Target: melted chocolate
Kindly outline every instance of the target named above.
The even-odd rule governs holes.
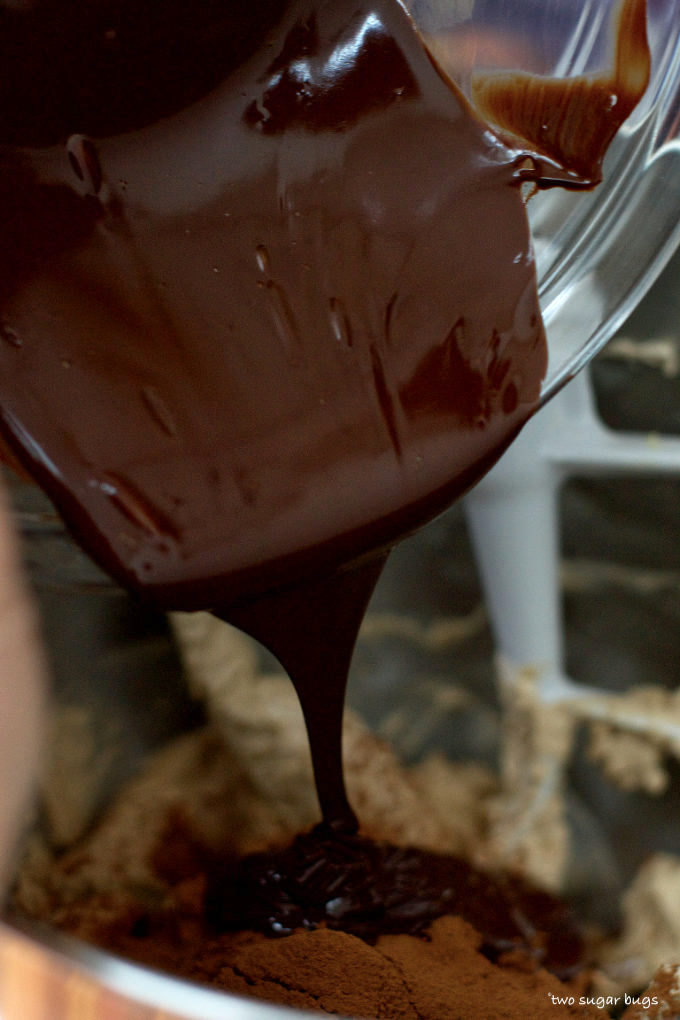
[[[603,159],[620,125],[632,112],[649,83],[650,60],[646,37],[646,0],[626,0],[620,4],[613,70],[609,74],[576,76],[571,78],[566,92],[564,80],[537,76],[515,71],[475,75],[472,81],[472,98],[481,114],[503,131],[525,140],[530,139],[537,151],[564,167],[568,167],[581,179],[588,179],[594,184],[601,182]]]
[[[0,415],[6,440],[55,501],[82,544],[122,583],[167,607],[220,608],[330,570],[391,543],[447,506],[487,468],[535,408],[547,359],[521,182],[559,175],[555,166],[497,139],[432,63],[404,9],[394,0],[294,1],[277,20],[277,5],[267,5],[266,30],[242,25],[219,62],[227,18],[223,4],[171,5],[172,23],[152,46],[156,5],[103,4],[81,23],[80,10],[54,29],[55,4],[7,14],[2,49],[36,67],[36,85],[24,94],[6,81],[7,135],[23,143],[0,149],[0,317]],[[162,96],[170,57],[163,40],[183,35],[186,19],[191,25],[178,86]],[[35,89],[47,95],[46,75],[55,84],[43,117]],[[40,45],[27,43],[27,33],[44,22]],[[44,145],[58,130],[64,145]],[[108,45],[106,62],[93,59]]]
[[[254,855],[239,862],[234,869],[213,873],[206,895],[207,918],[220,930],[257,930],[274,937],[320,926],[342,930],[373,943],[382,934],[424,935],[428,926],[440,915],[457,914],[472,924],[483,937],[482,950],[491,960],[518,947],[530,953],[538,966],[544,966],[565,979],[584,962],[584,946],[579,926],[567,907],[547,894],[539,892],[514,879],[497,879],[479,872],[462,860],[419,850],[401,848],[355,836],[330,835],[321,828],[300,836],[283,852]]]
[[[0,9],[0,424],[7,446],[51,496],[83,547],[123,584],[166,608],[213,609],[258,637],[281,657],[298,689],[308,723],[320,798],[327,826],[347,832],[357,827],[341,782],[340,723],[347,668],[360,619],[389,545],[448,505],[489,467],[536,407],[547,356],[521,184],[591,187],[597,175],[590,153],[591,94],[578,83],[558,82],[544,88],[497,81],[477,98],[520,143],[495,136],[431,59],[398,0],[260,0],[252,2],[101,0],[86,7],[38,0],[26,7]],[[644,2],[625,0],[617,69],[602,85],[621,104],[604,111],[610,136],[644,89]],[[570,102],[568,147],[536,136],[544,117],[564,101]]]

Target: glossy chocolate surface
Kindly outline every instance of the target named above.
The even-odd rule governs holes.
[[[493,133],[431,59],[405,9],[395,0],[260,0],[256,3],[104,0],[86,6],[39,0],[0,8],[0,425],[7,446],[52,497],[82,546],[122,583],[166,608],[213,609],[259,638],[277,654],[294,679],[307,719],[322,810],[329,827],[350,832],[357,826],[342,784],[340,725],[348,664],[362,614],[389,545],[446,507],[486,470],[536,407],[547,357],[522,185],[588,187],[596,183],[605,146],[644,90],[648,68],[644,0],[625,0],[615,69],[595,81],[549,82],[514,75],[477,82],[476,99],[506,138]]]
[[[226,7],[203,4],[200,33],[187,6],[173,5],[175,37],[188,31],[179,85],[167,91],[167,25],[154,48],[127,28],[133,5],[103,3],[86,23],[53,30],[54,5],[3,15],[8,51],[35,56],[37,85],[4,98],[12,113],[2,154],[0,304],[0,411],[5,439],[56,501],[81,543],[125,584],[169,606],[211,608],[291,582],[391,542],[445,506],[483,469],[535,406],[546,357],[526,215],[519,187],[523,153],[497,140],[432,64],[409,18],[394,0],[325,3],[295,0],[278,20],[272,4],[266,33],[246,26],[219,65]],[[52,14],[38,46],[15,26]],[[109,46],[109,62],[87,61],[74,81],[74,59]],[[156,4],[146,14],[166,24]],[[25,98],[24,119],[14,108]]]

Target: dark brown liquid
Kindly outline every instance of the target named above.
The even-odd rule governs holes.
[[[590,99],[578,84],[558,83],[518,105],[516,80],[493,86],[495,116],[505,103],[513,113],[505,127],[531,144],[497,139],[430,59],[409,19],[397,0],[262,0],[258,3],[111,2],[81,6],[41,0],[29,8],[0,10],[0,239],[0,415],[4,441],[53,499],[84,548],[124,585],[167,608],[210,608],[262,639],[282,659],[298,689],[307,720],[326,824],[347,831],[357,824],[344,794],[340,756],[340,720],[349,659],[362,614],[389,545],[449,505],[490,466],[535,408],[547,358],[521,183],[591,187],[599,173],[587,133],[583,145],[541,144],[535,108],[573,99],[571,125],[591,121]],[[615,75],[601,80],[605,93],[623,100],[606,118],[610,136],[644,89],[637,67],[632,85],[619,58]],[[632,53],[646,55],[643,2],[624,5],[643,15],[620,23]]]
[[[599,183],[602,177],[602,164],[607,151],[619,127],[635,108],[649,81],[650,58],[646,40],[646,0],[622,0],[619,6],[613,66],[609,74],[576,76],[569,79],[567,88],[563,79],[542,77],[520,72],[493,72],[473,77],[472,94],[476,107],[485,118],[512,137],[531,141],[537,151],[560,166],[569,168],[578,179]]]
[[[93,102],[62,125],[63,147],[4,148],[0,199],[2,318],[6,342],[0,349],[0,403],[5,436],[57,502],[81,542],[124,584],[165,605],[184,608],[225,606],[326,571],[391,542],[443,508],[485,468],[535,407],[546,358],[526,217],[518,183],[522,154],[497,141],[435,70],[402,8],[393,0],[329,5],[297,0],[257,46],[247,48],[206,97],[159,119],[155,68],[168,58],[162,49],[140,67],[145,47],[113,67],[122,85],[138,81],[114,119],[105,106],[119,81],[85,79],[84,91],[103,91],[101,125]],[[71,68],[74,54],[48,53]],[[119,134],[101,137],[113,120]]]
[[[283,852],[254,855],[239,861],[235,867],[207,867],[206,918],[211,925],[221,931],[255,930],[276,937],[321,926],[345,931],[373,944],[381,934],[422,934],[440,915],[453,914],[463,917],[482,934],[482,951],[492,960],[513,949],[525,949],[539,966],[544,966],[562,978],[570,977],[584,964],[585,950],[581,929],[567,907],[545,893],[537,892],[516,879],[497,879],[479,872],[462,860],[410,848],[400,848],[353,835],[330,835],[322,829],[300,836]]]

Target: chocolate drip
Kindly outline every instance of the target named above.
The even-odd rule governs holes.
[[[358,822],[346,796],[342,764],[342,723],[346,683],[355,640],[370,596],[382,570],[385,557],[373,557],[368,561],[319,580],[274,593],[219,614],[265,644],[286,668],[298,694],[307,728],[318,796],[325,824],[329,832],[352,834],[358,830]]]

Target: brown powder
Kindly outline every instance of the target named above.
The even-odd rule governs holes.
[[[446,1017],[464,1017],[497,1020],[507,1017],[586,1017],[598,1014],[585,1007],[558,1007],[549,997],[570,995],[558,981],[542,971],[527,973],[519,966],[501,968],[491,963],[478,951],[480,939],[476,932],[460,918],[446,917],[434,923],[429,941],[404,935],[383,937],[374,948],[351,936],[324,930],[298,934],[273,943],[262,940],[241,946],[221,973],[224,987],[292,1005],[352,1016],[391,1020],[441,1020]]]
[[[213,936],[204,929],[200,916],[201,882],[195,879],[176,891],[176,911],[150,919],[131,911],[112,922],[102,901],[101,930],[87,932],[113,951],[145,964],[219,989],[280,1004],[332,1014],[388,1020],[441,1020],[454,1017],[491,1020],[513,1017],[554,1018],[602,1016],[602,1012],[582,1004],[583,989],[564,985],[547,972],[535,968],[528,955],[515,951],[495,965],[480,952],[481,936],[460,917],[443,917],[434,923],[426,939],[405,935],[382,936],[374,947],[347,933],[322,929],[273,940],[250,932]]]

